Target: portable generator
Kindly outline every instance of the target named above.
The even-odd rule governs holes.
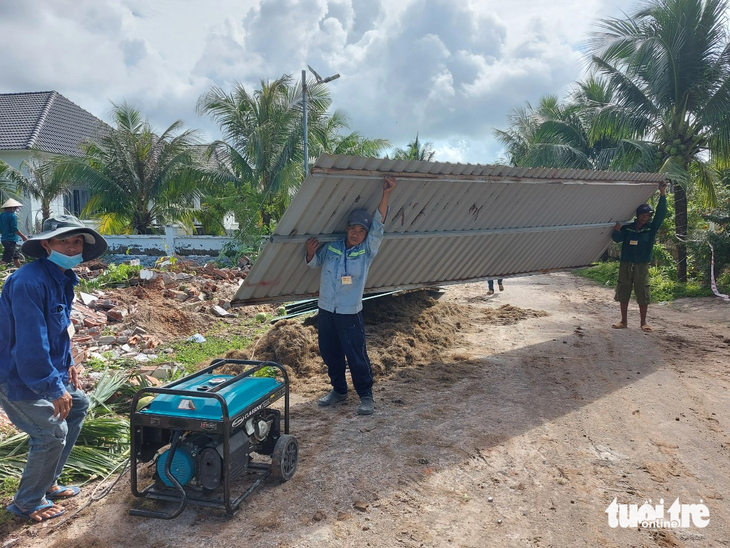
[[[131,509],[130,515],[167,519],[179,516],[189,502],[224,509],[232,515],[243,501],[270,476],[280,481],[288,481],[295,473],[298,461],[298,441],[289,432],[289,380],[283,365],[273,362],[222,359],[213,361],[207,368],[164,386],[143,388],[134,395],[130,419],[131,435],[131,488],[134,496],[178,502],[177,508],[171,512]],[[146,486],[139,488],[137,464],[154,461],[154,473]],[[271,408],[273,403],[284,397],[283,410]],[[253,453],[269,457],[263,462],[252,458]],[[224,374],[233,367],[244,372],[236,374]],[[274,372],[275,376],[260,376]]]

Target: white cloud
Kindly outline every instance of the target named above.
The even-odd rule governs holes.
[[[565,0],[559,3],[543,0],[309,0],[36,0],[0,3],[1,92],[55,90],[105,120],[112,102],[126,101],[136,106],[161,130],[179,118],[213,136],[215,129],[211,120],[197,116],[194,108],[199,96],[214,85],[228,91],[238,81],[252,91],[260,82],[290,73],[296,80],[308,63],[324,77],[338,72],[342,77],[329,85],[335,108],[342,108],[351,116],[352,128],[370,137],[383,137],[402,147],[418,133],[423,141],[433,141],[440,161],[495,162],[499,149],[491,134],[494,127],[505,127],[509,111],[548,93],[561,95],[581,74],[583,66],[580,49],[597,17],[620,16],[634,6],[634,0]]]

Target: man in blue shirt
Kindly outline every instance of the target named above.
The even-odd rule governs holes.
[[[368,212],[361,209],[352,211],[349,215],[345,239],[320,246],[317,238],[310,238],[306,244],[306,264],[312,268],[322,266],[318,307],[318,335],[320,352],[327,369],[333,389],[319,401],[319,406],[330,406],[347,398],[346,365],[349,365],[353,385],[360,398],[357,414],[368,415],[374,413],[374,401],[372,393],[373,380],[370,362],[367,354],[362,309],[362,298],[368,272],[383,239],[384,225],[388,210],[389,196],[397,184],[393,176],[385,176],[383,184],[383,193],[378,209],[372,219]]]
[[[52,501],[75,496],[79,491],[78,487],[67,487],[58,484],[58,479],[79,434],[88,406],[88,399],[80,389],[79,373],[71,356],[72,323],[70,318],[75,285],[79,282],[72,268],[82,262],[99,257],[107,248],[106,241],[95,231],[86,227],[74,216],[60,215],[45,220],[43,227],[45,231],[23,242],[22,253],[39,259],[25,265],[8,277],[0,295],[0,392],[0,404],[13,424],[30,436],[30,448],[26,465],[13,501],[7,511],[38,522],[60,516],[65,509]]]
[[[6,201],[2,206],[3,211],[0,215],[0,238],[3,248],[2,263],[9,264],[12,260],[17,269],[21,266],[20,259],[20,255],[17,244],[20,239],[24,241],[28,238],[18,229],[17,220],[17,212],[23,205],[19,202],[11,198]]]

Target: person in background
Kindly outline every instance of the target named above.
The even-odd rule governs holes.
[[[646,321],[648,306],[651,300],[649,278],[649,264],[652,259],[654,242],[658,231],[667,213],[666,182],[662,181],[659,185],[660,195],[656,213],[652,219],[654,211],[650,205],[645,203],[638,206],[635,221],[622,226],[620,222],[615,223],[612,235],[612,240],[621,244],[621,253],[618,279],[614,299],[620,303],[621,321],[611,326],[616,329],[622,329],[627,327],[627,316],[629,300],[633,289],[639,306],[640,314],[640,324],[643,331],[653,331]]]
[[[370,362],[367,354],[362,309],[362,299],[368,271],[378,251],[384,235],[384,223],[387,216],[389,196],[396,186],[396,179],[391,176],[385,176],[381,201],[373,217],[364,209],[353,210],[348,218],[345,238],[322,246],[316,238],[310,238],[306,243],[306,264],[312,268],[322,266],[318,306],[318,336],[320,353],[328,369],[332,390],[318,401],[320,406],[329,406],[346,399],[348,391],[345,372],[348,365],[353,385],[360,398],[357,414],[368,415],[374,413],[373,380]]]
[[[488,283],[488,290],[487,294],[489,295],[493,295],[494,293],[494,280],[489,278]],[[504,291],[503,280],[499,279],[497,280],[499,291]]]
[[[26,242],[27,238],[18,228],[17,221],[17,212],[23,205],[19,202],[11,198],[6,201],[2,206],[3,211],[0,215],[0,230],[1,234],[0,238],[3,248],[2,262],[9,265],[11,260],[16,268],[21,267],[20,254],[18,247],[18,241],[21,239]]]
[[[25,241],[20,249],[24,254],[38,259],[23,266],[7,278],[0,296],[0,389],[0,404],[14,425],[30,436],[30,446],[27,461],[12,503],[7,508],[8,512],[38,522],[61,516],[65,510],[53,501],[76,496],[80,488],[60,485],[58,480],[79,434],[88,406],[88,399],[80,389],[79,368],[74,365],[71,353],[71,341],[74,331],[71,314],[75,286],[79,281],[72,268],[82,262],[97,258],[107,250],[107,243],[97,232],[85,226],[73,216],[59,215],[46,220],[43,225],[43,232]]]

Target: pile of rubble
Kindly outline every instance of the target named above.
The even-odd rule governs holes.
[[[142,364],[157,359],[161,354],[173,352],[163,344],[173,339],[188,337],[199,342],[201,337],[199,333],[218,319],[232,319],[244,315],[254,315],[259,311],[242,309],[240,313],[232,313],[230,301],[250,269],[249,265],[233,268],[217,268],[213,265],[197,266],[176,264],[176,270],[141,269],[139,278],[131,279],[127,287],[107,288],[89,293],[81,292],[74,305],[71,318],[76,331],[72,339],[72,351],[75,363],[82,364],[92,359],[105,363],[121,360],[131,360]],[[90,279],[97,278],[106,266],[102,264],[85,264],[77,272],[81,278]]]

